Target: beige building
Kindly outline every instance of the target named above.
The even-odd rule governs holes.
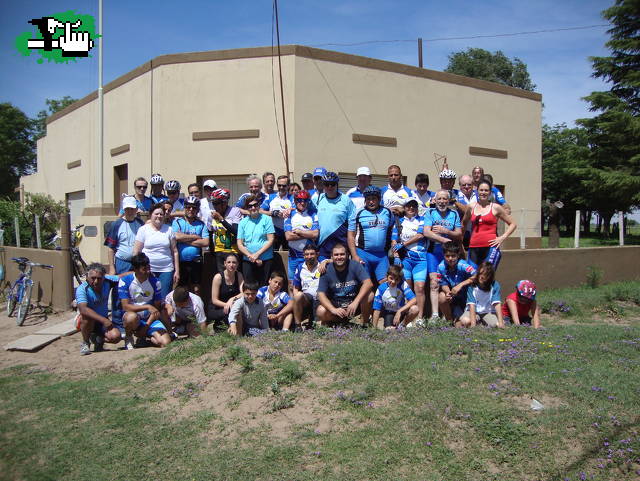
[[[114,207],[123,192],[133,192],[133,179],[159,172],[165,180],[177,179],[185,186],[196,179],[213,178],[236,196],[244,192],[244,180],[249,173],[269,170],[279,174],[286,172],[283,150],[283,130],[277,59],[268,47],[160,56],[117,79],[104,87],[103,199],[99,199],[98,124],[97,92],[92,93],[48,119],[47,136],[38,141],[38,172],[20,179],[26,192],[45,192],[60,200],[67,199],[75,222],[88,226],[82,246],[85,259],[106,261],[106,253],[101,248],[104,222],[114,218]],[[368,166],[374,175],[384,176],[390,163],[400,164],[410,187],[417,172],[429,173],[433,190],[438,184],[433,153],[446,154],[450,167],[459,174],[469,173],[474,165],[482,165],[504,191],[519,227],[510,245],[517,248],[523,233],[528,247],[540,247],[541,149],[541,95],[480,80],[374,59],[294,45],[281,47],[290,172],[295,180],[318,165],[352,177],[340,187],[348,189],[358,166]]]

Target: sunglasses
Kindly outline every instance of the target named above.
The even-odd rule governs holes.
[[[333,182],[324,182],[324,186],[327,187],[333,187],[337,186],[337,183]]]
[[[308,201],[308,199],[295,199],[296,202],[301,203],[307,203]]]
[[[170,195],[178,195],[179,193],[179,191],[167,191],[167,194]]]
[[[148,186],[146,185],[136,185],[135,188],[137,189],[141,189],[146,190]]]

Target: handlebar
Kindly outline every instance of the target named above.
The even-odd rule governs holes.
[[[53,269],[54,267],[55,266],[45,264],[32,262],[28,259],[24,257],[16,258],[14,257],[10,259],[20,265],[29,265],[32,267],[40,267],[48,269]]]

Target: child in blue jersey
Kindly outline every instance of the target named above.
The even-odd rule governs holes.
[[[492,263],[485,261],[478,268],[473,283],[467,290],[467,307],[465,312],[460,319],[460,323],[461,327],[473,327],[479,322],[491,327],[505,327],[501,310],[500,284],[495,279],[495,271]]]
[[[288,277],[291,285],[297,268],[304,262],[304,249],[309,243],[313,243],[317,240],[319,232],[318,220],[317,215],[309,213],[308,209],[311,197],[307,191],[302,190],[294,195],[295,209],[290,217],[285,219],[284,224],[285,236],[289,246],[288,271]]]
[[[438,275],[440,287],[439,300],[439,306],[445,318],[459,327],[459,320],[465,310],[467,299],[467,287],[473,283],[476,270],[472,265],[461,259],[461,250],[459,245],[453,242],[448,242],[443,247],[445,260],[438,265]]]
[[[403,270],[401,266],[393,265],[388,268],[386,281],[379,286],[376,291],[373,302],[373,326],[380,329],[387,329],[392,330],[401,325],[406,325],[418,316],[418,308],[416,305],[416,296],[403,277]]]
[[[148,337],[153,345],[161,347],[167,346],[171,341],[171,333],[170,322],[163,308],[163,301],[160,283],[151,273],[149,258],[143,253],[138,253],[132,257],[131,261],[134,272],[121,278],[118,285],[118,295],[124,311],[123,318],[124,327],[126,332],[125,339],[125,349],[129,350],[134,348],[133,335],[137,336],[138,340]]]
[[[418,317],[423,318],[425,299],[425,285],[428,272],[428,262],[427,241],[423,235],[424,227],[424,219],[417,214],[419,210],[419,202],[415,199],[410,199],[404,206],[405,215],[394,225],[392,235],[392,248],[395,263],[403,266],[403,275],[410,287],[414,289],[417,301],[417,306],[419,310]],[[437,290],[435,296],[432,300],[432,305],[437,305]]]
[[[284,283],[284,276],[281,272],[274,271],[270,276],[268,286],[264,286],[259,289],[257,295],[257,299],[265,306],[270,327],[273,329],[280,329],[283,331],[289,331],[293,318],[293,299],[291,299],[287,292],[282,290]]]
[[[364,265],[373,282],[384,282],[389,265],[388,252],[391,245],[392,232],[395,222],[395,217],[391,210],[381,205],[382,194],[378,187],[370,185],[364,189],[365,207],[350,216],[347,236],[349,249],[353,260]]]

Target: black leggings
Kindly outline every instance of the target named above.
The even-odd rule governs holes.
[[[264,286],[268,284],[268,280],[271,273],[273,259],[263,261],[261,266],[259,266],[246,260],[242,260],[242,272],[245,282],[258,282],[260,286]]]

